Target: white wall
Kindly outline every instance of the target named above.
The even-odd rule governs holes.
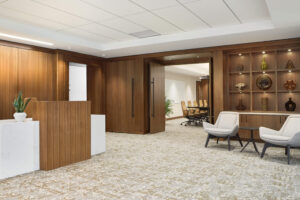
[[[69,101],[86,101],[87,99],[87,66],[84,64],[73,63],[69,63]]]
[[[176,73],[168,71],[165,71],[165,96],[169,99],[173,101],[172,106],[173,110],[173,114],[172,114],[168,117],[173,117],[182,116],[181,101],[196,100],[196,81],[199,80],[197,77]]]

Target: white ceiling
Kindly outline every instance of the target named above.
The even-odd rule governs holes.
[[[187,75],[195,77],[208,76],[209,74],[209,63],[197,63],[199,64],[194,64],[176,65],[169,65],[165,67],[165,71],[172,72],[174,73]]]
[[[172,0],[0,0],[0,32],[29,38],[54,43],[51,48],[56,48],[76,51],[93,55],[111,57],[166,51],[193,48],[269,40],[300,37],[300,0]],[[130,34],[146,30],[151,30],[159,34],[158,36],[140,39]],[[0,39],[9,40],[8,38],[0,37]],[[12,40],[18,42],[23,42],[18,40]]]

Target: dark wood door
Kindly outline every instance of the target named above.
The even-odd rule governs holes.
[[[160,64],[152,62],[150,64],[150,81],[151,85],[150,90],[150,133],[154,133],[161,132],[165,131],[165,75],[164,66]]]
[[[144,92],[144,66],[143,60],[139,59],[131,59],[133,60],[118,61],[114,61],[107,63],[106,72],[106,123],[107,131],[117,132],[136,133],[144,133],[145,129]]]

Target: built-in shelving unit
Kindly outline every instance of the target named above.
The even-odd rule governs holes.
[[[229,110],[234,110],[235,112],[241,99],[243,104],[246,107],[245,112],[265,111],[274,112],[286,112],[285,103],[291,98],[296,104],[296,108],[295,113],[300,113],[300,48],[286,48],[284,49],[277,49],[258,51],[238,52],[226,54],[227,66],[227,71],[229,86],[227,86],[228,106]],[[262,74],[266,74],[272,79],[272,86],[267,90],[262,90],[257,87],[256,82],[257,78]],[[284,85],[287,80],[293,80],[296,84],[296,88],[290,91],[285,89]],[[234,86],[238,83],[245,83],[246,87],[240,91]],[[268,104],[266,111],[263,109],[262,102],[262,98],[267,98]],[[288,60],[292,61],[295,67],[292,69],[286,69],[286,67]],[[261,63],[264,58],[268,66],[266,70],[261,70]],[[242,64],[245,68],[240,70]]]

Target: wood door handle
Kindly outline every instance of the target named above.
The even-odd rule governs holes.
[[[132,107],[131,113],[132,119],[134,116],[134,79],[133,77],[131,81],[132,89],[132,104],[131,107],[132,105],[131,109]]]

